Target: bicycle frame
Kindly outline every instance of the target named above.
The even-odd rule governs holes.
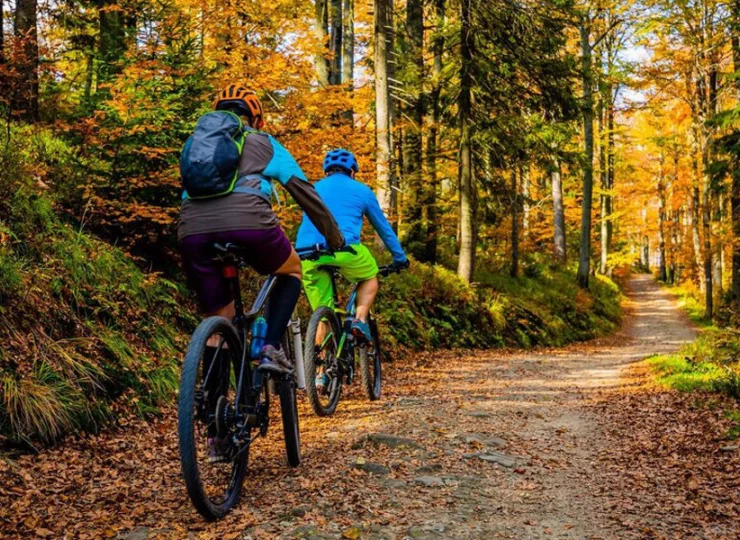
[[[230,281],[234,299],[235,316],[233,321],[242,342],[242,349],[239,378],[237,385],[237,393],[235,401],[235,410],[239,410],[240,401],[243,395],[243,386],[246,374],[251,382],[251,368],[250,363],[251,359],[247,355],[248,350],[247,335],[248,330],[263,308],[276,282],[276,276],[271,275],[266,279],[254,301],[249,312],[245,313],[241,293],[239,277],[239,265],[234,261],[224,265],[223,276]]]
[[[341,307],[336,284],[336,268],[328,265],[325,267],[320,267],[319,269],[327,272],[330,278],[335,309],[337,315],[344,317],[344,322],[343,329],[346,330],[345,326],[349,320],[353,319],[356,312],[356,308],[357,290],[360,284],[358,283],[354,284],[352,288],[344,310]],[[337,349],[337,357],[341,358],[345,348],[347,339],[350,333],[343,330]]]

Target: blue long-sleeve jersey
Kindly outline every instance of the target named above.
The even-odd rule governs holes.
[[[347,244],[360,244],[363,219],[366,216],[392,255],[395,262],[406,262],[407,257],[396,235],[383,212],[373,191],[367,186],[344,174],[335,173],[314,184],[315,188],[329,210],[333,215],[344,237]],[[296,241],[297,248],[312,246],[317,244],[326,245],[326,240],[304,213],[302,222],[299,229]]]

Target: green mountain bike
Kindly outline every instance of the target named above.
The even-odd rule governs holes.
[[[336,284],[336,280],[340,273],[338,268],[329,264],[318,267],[330,275],[334,301],[334,308],[321,306],[311,315],[306,332],[304,356],[306,391],[311,408],[319,416],[330,416],[335,412],[341,397],[343,384],[353,384],[358,365],[363,389],[370,400],[378,400],[381,395],[382,378],[381,369],[381,346],[377,322],[371,312],[369,322],[372,338],[371,342],[358,342],[350,329],[355,316],[358,283],[353,285],[345,307],[341,307]],[[331,256],[338,251],[355,252],[350,246],[334,251],[330,251],[318,246],[307,248],[301,248],[297,250],[303,260],[317,260],[323,256]],[[401,271],[396,265],[380,266],[378,275],[384,276]],[[317,375],[323,376],[326,383],[323,389],[317,388],[316,381]]]

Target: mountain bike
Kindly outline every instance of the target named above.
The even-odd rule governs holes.
[[[182,370],[178,408],[178,428],[182,472],[189,496],[197,511],[209,521],[224,517],[238,501],[247,469],[249,451],[254,441],[268,434],[271,387],[277,394],[280,401],[287,459],[290,466],[298,466],[300,462],[300,437],[296,399],[296,387],[304,384],[300,322],[294,319],[286,329],[281,345],[296,367],[295,374],[283,375],[265,375],[253,368],[254,355],[252,339],[256,339],[253,327],[274,288],[276,276],[268,276],[248,313],[244,313],[239,282],[239,270],[246,265],[238,247],[232,244],[213,244],[214,260],[220,263],[223,277],[229,281],[233,291],[236,314],[232,322],[223,317],[211,316],[202,321],[193,334],[185,356]],[[208,453],[208,438],[218,445],[217,463]]]
[[[343,383],[349,385],[353,383],[357,364],[359,368],[362,386],[369,399],[374,401],[380,399],[382,382],[381,365],[381,347],[377,321],[371,312],[369,322],[372,338],[371,342],[358,342],[350,329],[355,316],[358,283],[353,285],[344,310],[340,303],[336,283],[337,278],[340,274],[339,268],[326,263],[318,268],[330,276],[334,307],[321,306],[311,315],[306,332],[304,357],[306,384],[306,392],[313,411],[319,416],[330,416],[335,412],[341,397]],[[315,246],[297,249],[302,260],[316,260],[325,255],[331,256],[338,251],[355,252],[350,246],[334,251],[324,249],[320,246]],[[400,271],[395,265],[380,266],[378,275],[386,276]],[[318,390],[316,384],[316,376],[323,373],[326,377],[327,383],[323,391]]]

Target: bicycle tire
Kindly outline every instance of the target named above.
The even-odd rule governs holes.
[[[322,404],[317,391],[315,382],[317,369],[320,361],[317,357],[316,336],[321,322],[325,319],[330,323],[330,330],[336,337],[335,341],[336,345],[341,337],[341,330],[339,322],[333,310],[329,307],[321,306],[312,314],[308,324],[304,349],[304,355],[306,386],[306,393],[311,407],[315,414],[321,417],[330,416],[334,413],[340,400],[342,389],[342,375],[337,373],[336,382],[330,395],[326,407]]]
[[[230,350],[236,353],[231,355],[232,359],[236,359],[242,346],[236,330],[230,321],[221,317],[209,317],[200,323],[193,334],[183,362],[178,403],[178,431],[182,473],[190,499],[198,512],[209,522],[221,518],[227,514],[239,500],[248,462],[248,451],[244,451],[232,464],[230,483],[223,502],[215,503],[207,494],[201,480],[201,472],[198,465],[195,432],[196,419],[194,414],[196,399],[196,387],[201,360],[208,340],[213,334],[220,334],[225,337]]]
[[[382,375],[381,370],[381,353],[377,325],[375,320],[371,318],[370,325],[372,340],[372,351],[369,351],[367,346],[363,346],[359,348],[360,362],[360,367],[362,386],[366,394],[371,401],[375,401],[381,398]]]
[[[300,445],[300,434],[297,405],[296,392],[296,384],[292,376],[277,381],[278,386],[278,390],[281,406],[281,412],[287,459],[290,466],[295,468],[299,465],[301,460]]]

